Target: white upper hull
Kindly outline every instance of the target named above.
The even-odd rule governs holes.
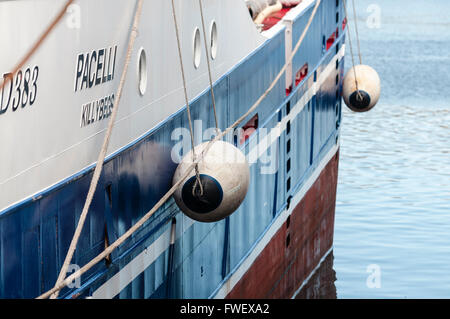
[[[22,68],[22,76],[27,78],[29,89],[27,97],[23,79],[15,77],[12,90],[9,84],[4,87],[0,118],[1,163],[0,168],[0,211],[9,207],[52,186],[92,165],[97,159],[109,118],[102,118],[85,108],[89,102],[99,103],[105,97],[110,104],[112,95],[116,93],[123,67],[136,1],[132,0],[80,0],[69,8],[66,15],[37,52]],[[148,0],[144,2],[138,36],[135,43],[126,82],[109,148],[108,156],[134,141],[183,107],[184,100],[175,32],[170,0]],[[209,0],[203,2],[208,41],[210,43],[209,29],[213,21],[217,23],[218,37],[218,53],[212,64],[213,81],[218,79],[265,41],[264,37],[257,31],[242,0]],[[1,49],[0,76],[7,74],[37,39],[53,18],[64,2],[55,0],[33,1],[0,1],[0,45]],[[208,88],[209,82],[198,0],[175,0],[182,45],[183,58],[188,86],[188,95],[191,100]],[[138,54],[143,47],[147,58],[147,83],[145,95],[139,93]],[[199,69],[195,68],[193,61],[193,40],[196,27],[201,31],[201,59]],[[84,71],[92,80],[92,86],[82,82]],[[24,98],[18,105],[16,84]],[[79,60],[88,58],[90,69]],[[87,124],[87,118],[94,118],[93,123]],[[102,58],[93,59],[92,54]]]

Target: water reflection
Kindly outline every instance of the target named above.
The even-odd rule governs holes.
[[[331,251],[321,264],[320,266],[301,290],[295,298],[298,299],[337,299],[337,293],[335,283],[336,279],[336,273],[333,268],[333,264],[334,258],[333,251]]]
[[[378,70],[382,84],[382,91],[379,103],[371,112],[360,114],[351,113],[344,106],[343,113],[334,241],[333,245],[335,255],[334,266],[338,279],[336,283],[338,298],[450,298],[450,231],[450,89],[450,58],[448,54],[450,34],[446,31],[450,22],[450,0],[415,1],[401,0],[381,0],[376,2],[381,10],[381,28],[369,28],[365,22],[369,14],[366,9],[375,2],[371,0],[358,0],[357,7],[363,61]],[[380,268],[380,287],[372,287],[367,284],[371,264]],[[351,66],[351,58],[347,49],[346,67]]]

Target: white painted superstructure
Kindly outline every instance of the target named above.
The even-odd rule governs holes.
[[[0,211],[72,176],[93,164],[97,159],[109,118],[104,118],[88,125],[83,125],[83,106],[91,102],[96,102],[115,95],[123,66],[136,1],[110,0],[79,0],[69,7],[66,15],[37,52],[22,69],[22,75],[29,69],[31,78],[37,65],[38,71],[31,85],[36,85],[35,102],[12,110],[12,101],[0,118],[1,163],[0,168]],[[108,153],[112,154],[137,139],[183,107],[184,100],[171,3],[166,0],[144,1],[141,21]],[[266,40],[256,29],[242,0],[207,0],[203,5],[208,40],[213,22],[217,27],[217,56],[211,60],[213,80],[217,80]],[[0,45],[2,49],[0,63],[0,76],[9,72],[44,30],[64,2],[55,0],[17,1],[0,1]],[[189,98],[193,99],[209,87],[207,68],[200,13],[197,1],[176,0],[176,5]],[[91,87],[75,90],[79,55],[86,55],[105,49],[102,59],[109,60],[108,48],[116,48],[114,79]],[[140,94],[138,52],[145,49],[146,61],[147,83],[144,96]],[[200,32],[200,63],[197,69],[194,64],[194,35],[197,28]],[[3,105],[5,110],[10,88],[9,84],[4,88]],[[94,59],[91,68],[102,72],[107,63],[100,67]],[[89,75],[94,79],[97,75],[89,69]],[[12,99],[16,88],[13,82]],[[110,67],[106,72],[112,73],[112,62]]]

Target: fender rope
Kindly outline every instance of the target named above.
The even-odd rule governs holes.
[[[180,180],[172,186],[169,190],[153,207],[150,211],[113,243],[109,246],[101,253],[94,258],[84,266],[66,278],[50,290],[36,298],[39,299],[44,299],[65,287],[81,276],[107,256],[124,242],[150,218],[173,194],[181,183],[189,176],[191,172],[208,151],[214,142],[220,139],[241,123],[251,113],[256,109],[275,86],[299,49],[314,18],[321,1],[322,0],[317,0],[307,24],[294,49],[283,67],[268,88],[246,113],[241,116],[240,118],[224,131],[218,135],[208,143],[200,155],[193,162],[188,168]]]
[[[64,279],[71,261],[83,228],[86,217],[94,195],[96,190],[103,166],[115,121],[124,85],[134,43],[137,36],[138,30],[137,30],[139,23],[143,0],[138,0],[128,45],[124,68],[121,76],[112,113],[103,143],[91,181],[89,189],[83,209],[79,219],[77,227],[74,234],[68,251],[63,265],[61,269],[55,286],[59,285]],[[52,299],[57,297],[59,293],[59,290],[52,295]]]
[[[27,53],[14,68],[11,74],[8,78],[12,79],[19,69],[21,69],[25,63],[29,60],[40,47],[45,40],[51,32],[59,23],[66,12],[68,7],[75,1],[73,0],[68,0],[65,4],[60,10],[54,19],[49,25],[30,49]],[[0,91],[3,89],[7,82],[7,80],[0,82]]]

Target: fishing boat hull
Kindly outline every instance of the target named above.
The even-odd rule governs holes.
[[[334,153],[334,148],[326,159],[328,160],[319,175],[315,174],[311,177],[310,188],[304,187],[293,201],[292,205],[296,205],[285,212],[271,227],[255,249],[253,261],[246,270],[242,265],[231,277],[229,282],[237,282],[225,290],[226,298],[250,298],[265,299],[270,298],[283,299],[296,297],[316,269],[331,251],[333,242],[334,221],[339,152]]]
[[[341,97],[345,47],[345,20],[341,1],[327,0],[322,2],[302,45],[286,72],[257,110],[246,119],[240,129],[247,131],[248,138],[233,133],[224,137],[243,151],[249,163],[251,180],[246,198],[237,211],[226,219],[213,223],[196,222],[182,213],[172,199],[166,202],[139,230],[101,262],[60,292],[59,298],[286,298],[294,296],[332,246],[341,118]],[[33,104],[18,108],[6,104],[9,86],[3,90],[0,120],[0,138],[11,155],[15,152],[25,158],[17,161],[5,154],[7,165],[0,169],[1,192],[0,205],[0,298],[35,298],[53,287],[73,236],[87,193],[110,111],[98,112],[99,103],[89,103],[103,98],[103,110],[114,93],[122,68],[129,25],[124,32],[110,37],[107,44],[77,42],[81,47],[67,53],[70,65],[61,69],[62,79],[50,79],[55,70],[46,55],[55,51],[54,43],[65,41],[65,30],[59,30],[33,61],[39,70],[34,77],[39,86]],[[160,64],[178,60],[173,26],[165,30],[166,36],[156,35],[152,19],[143,19],[122,101],[103,170],[68,274],[80,268],[100,253],[147,213],[169,189],[179,159],[190,150],[187,111],[183,99],[179,65],[175,63]],[[242,115],[264,93],[283,66],[304,29],[316,2],[309,0],[290,10],[281,21],[260,35],[241,0],[227,2],[211,1],[211,8],[205,8],[207,24],[215,20],[224,34],[228,28],[242,28],[242,33],[230,31],[219,44],[217,59],[212,61],[214,89],[220,129],[226,128]],[[204,52],[198,73],[193,63],[186,63],[192,120],[196,145],[209,140],[215,127]],[[84,60],[99,65],[91,56],[107,55],[112,67],[105,68],[105,82],[89,85],[89,76],[83,85]],[[182,30],[200,26],[197,0],[190,5],[178,0],[176,11],[188,15],[180,21]],[[140,93],[139,53],[144,48],[153,53],[147,55],[150,83],[145,94]],[[122,1],[114,1],[125,13],[123,21],[131,22],[132,6]],[[191,32],[184,34],[185,61],[191,58]],[[154,1],[166,18],[171,18],[169,1]],[[160,54],[153,50],[151,39],[161,41]],[[85,6],[98,13],[98,8],[80,0],[80,11]],[[155,7],[144,6],[143,15],[153,15]],[[9,130],[24,140],[13,144]],[[0,4],[8,8],[22,1],[9,1]],[[240,42],[235,49],[229,47],[233,41]],[[31,80],[36,69],[30,66]],[[60,98],[68,102],[61,108]],[[4,63],[14,60],[9,56]]]

